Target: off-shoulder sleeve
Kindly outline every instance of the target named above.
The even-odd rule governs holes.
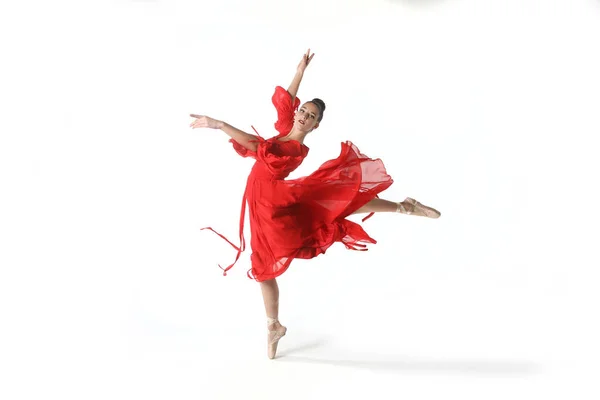
[[[277,111],[277,121],[274,125],[276,130],[281,134],[288,134],[291,130],[293,126],[294,113],[298,108],[300,104],[300,99],[296,96],[293,102],[291,96],[287,90],[280,86],[277,86],[271,100]]]
[[[233,139],[230,139],[229,142],[232,143],[234,149],[240,156],[245,157],[250,157],[256,159],[257,157],[257,153],[258,149],[257,147],[257,151],[250,150],[243,146],[239,143]],[[259,136],[256,141],[258,142],[258,146],[259,148],[261,144],[265,142],[265,139]]]

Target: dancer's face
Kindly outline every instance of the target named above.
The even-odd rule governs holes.
[[[295,112],[294,123],[295,127],[301,131],[305,132],[309,132],[317,128],[319,124],[317,120],[319,116],[319,110],[317,106],[312,103],[308,102],[301,106],[299,110]]]

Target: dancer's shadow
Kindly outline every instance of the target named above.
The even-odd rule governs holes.
[[[298,345],[293,347],[283,349],[282,347],[278,352],[278,357],[288,356],[288,354],[297,353],[318,348],[323,346],[329,341],[325,338],[321,338],[316,340]]]
[[[388,2],[396,4],[400,4],[417,7],[424,7],[431,6],[443,3],[449,0],[387,0]]]
[[[359,357],[355,359],[327,359],[323,358],[292,355],[296,353],[317,348],[323,346],[327,341],[319,340],[281,351],[278,355],[277,360],[283,362],[317,364],[344,367],[358,368],[391,372],[455,373],[466,374],[501,375],[531,375],[541,372],[541,365],[527,361],[507,361],[484,359],[416,359],[411,357],[391,356],[385,358],[381,356],[365,357]]]

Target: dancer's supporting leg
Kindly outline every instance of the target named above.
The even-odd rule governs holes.
[[[268,357],[272,359],[275,356],[279,339],[285,335],[287,329],[278,321],[279,301],[279,289],[275,279],[260,282],[267,319],[267,326],[269,331],[268,336]]]

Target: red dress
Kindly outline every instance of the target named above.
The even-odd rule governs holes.
[[[297,98],[292,104],[290,93],[278,85],[272,98],[279,117],[274,126],[280,134],[266,140],[259,135],[257,150],[252,152],[230,138],[234,149],[240,156],[257,159],[248,177],[242,204],[239,230],[240,246],[236,245],[210,227],[201,229],[210,229],[229,242],[238,252],[234,263],[223,269],[225,274],[236,263],[245,247],[245,240],[243,235],[246,201],[249,209],[251,237],[251,268],[247,275],[259,282],[274,278],[285,272],[294,258],[309,259],[324,253],[334,242],[342,242],[348,249],[367,250],[366,245],[359,242],[376,243],[363,229],[360,225],[345,218],[389,187],[393,182],[380,159],[371,159],[360,153],[359,149],[349,141],[342,143],[341,154],[335,159],[327,161],[311,174],[298,179],[286,180],[287,176],[300,165],[310,149],[296,140],[278,140],[289,133],[293,126],[294,113],[301,101]],[[363,221],[370,217],[372,212]]]

